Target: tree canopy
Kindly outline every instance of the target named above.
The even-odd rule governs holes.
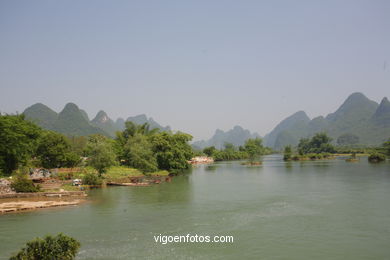
[[[87,145],[86,152],[88,156],[88,164],[97,170],[100,175],[106,171],[109,166],[115,165],[116,161],[115,162],[116,157],[113,148],[113,146],[109,139],[101,135],[97,134],[90,136]]]
[[[40,127],[29,121],[25,120],[23,115],[0,115],[0,169],[4,174],[9,175],[21,165],[27,164],[27,162],[36,151],[37,143],[42,131]]]
[[[37,155],[41,162],[41,165],[45,168],[50,168],[71,167],[75,166],[80,161],[80,157],[76,153],[72,151],[72,147],[68,139],[63,135],[55,132],[49,131],[45,131],[41,136],[38,146],[37,151]]]
[[[332,138],[328,137],[326,133],[316,133],[311,139],[307,138],[305,138],[301,139],[298,145],[298,153],[302,155],[310,153],[334,153],[335,151],[334,147],[331,144]]]
[[[80,247],[80,242],[73,238],[60,233],[54,237],[49,235],[43,238],[37,238],[31,241],[27,242],[26,246],[20,250],[17,254],[11,257],[10,260],[27,260],[31,259],[48,260],[58,259],[65,260],[70,260],[74,259]]]

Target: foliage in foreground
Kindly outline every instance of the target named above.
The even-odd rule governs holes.
[[[17,254],[11,257],[10,260],[52,260],[57,259],[66,260],[70,260],[74,259],[80,247],[80,243],[72,237],[67,236],[60,233],[56,236],[47,236],[43,238],[37,238],[31,241],[27,242],[26,246],[20,250]]]

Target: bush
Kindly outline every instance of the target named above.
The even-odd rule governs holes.
[[[50,260],[57,259],[66,260],[70,260],[74,259],[77,252],[80,247],[80,243],[72,237],[69,237],[60,233],[56,237],[48,236],[47,235],[44,239],[38,238],[26,243],[26,247],[22,248],[18,253],[10,258],[10,260]]]
[[[97,186],[102,184],[102,179],[97,176],[96,174],[92,173],[86,173],[82,179],[82,183],[85,185],[90,185]]]
[[[74,173],[72,172],[58,172],[60,173],[56,173],[58,174],[56,175],[58,179],[63,180],[69,180],[74,178]]]
[[[385,160],[385,155],[382,154],[377,152],[373,152],[369,155],[368,160],[369,162],[374,163],[381,162]]]
[[[20,173],[16,175],[15,176],[11,184],[11,188],[17,192],[36,192],[40,191],[40,187],[33,184],[32,180],[28,179],[27,175]]]

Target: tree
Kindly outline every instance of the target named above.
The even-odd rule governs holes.
[[[317,133],[310,139],[306,138],[302,138],[299,143],[298,146],[298,151],[300,155],[306,154],[309,153],[334,153],[335,151],[334,147],[331,144],[332,138],[328,137],[326,133]]]
[[[20,166],[26,165],[29,159],[31,158],[35,151],[37,146],[37,141],[42,131],[40,128],[30,121],[25,120],[24,115],[0,115],[0,169],[4,174],[9,175]]]
[[[212,157],[214,153],[217,149],[216,150],[215,146],[209,146],[211,147],[207,147],[203,149],[203,153],[207,155],[208,157]]]
[[[111,166],[115,165],[115,156],[112,145],[107,138],[101,135],[90,135],[87,145],[88,165],[91,166],[97,170],[100,176]]]
[[[167,171],[176,173],[183,170],[188,169],[190,166],[188,162],[192,157],[193,155],[192,147],[187,143],[192,140],[192,136],[185,133],[179,132],[172,134],[166,132],[163,132],[152,135],[150,139],[153,146],[153,150],[156,156],[158,168],[162,170],[167,170]]]
[[[115,141],[114,145],[114,149],[119,159],[126,162],[128,159],[128,155],[126,150],[125,152],[125,147],[129,141],[131,139],[136,135],[143,135],[149,137],[157,133],[158,133],[159,129],[156,128],[151,130],[148,123],[146,123],[142,125],[138,125],[130,121],[126,121],[125,126],[125,130],[121,132],[117,132]]]
[[[301,155],[309,153],[310,147],[310,139],[306,138],[301,138],[303,139],[300,139],[298,146],[298,153]]]
[[[382,146],[383,146],[384,152],[386,154],[389,156],[390,156],[390,138],[388,141],[384,142]]]
[[[255,158],[260,156],[264,154],[264,148],[262,144],[262,139],[258,138],[254,138],[256,139],[248,139],[245,143],[244,147],[244,151],[247,153],[250,160],[250,161],[254,161]]]
[[[286,161],[287,161],[291,160],[292,156],[292,149],[290,145],[289,145],[285,147],[284,150],[284,155],[283,159]]]
[[[40,138],[39,143],[37,150],[37,155],[40,160],[43,167],[46,168],[74,167],[76,165],[80,162],[80,156],[73,152],[70,144],[67,138],[63,135],[55,132],[49,131],[45,131]]]
[[[310,143],[310,152],[316,153],[327,152],[334,152],[334,149],[333,146],[329,143],[333,140],[329,137],[328,137],[326,133],[317,133],[311,138]]]
[[[35,186],[32,180],[28,178],[26,173],[22,172],[20,172],[13,176],[14,177],[12,180],[11,187],[14,191],[19,192],[28,192],[28,193],[32,192],[36,192],[40,191],[40,187],[39,186]]]
[[[84,157],[85,155],[86,146],[88,141],[88,138],[84,136],[73,136],[68,139],[72,148],[72,151],[78,155]]]
[[[372,163],[378,163],[386,160],[386,159],[385,155],[382,154],[376,151],[375,151],[371,153],[368,158],[368,161]]]
[[[10,260],[51,260],[56,259],[67,260],[71,260],[75,258],[76,254],[80,247],[80,242],[71,237],[64,235],[61,233],[56,236],[47,236],[42,239],[41,238],[37,238],[31,241],[27,242],[25,247],[21,249],[18,253],[10,258]]]
[[[158,170],[156,157],[153,152],[152,148],[152,144],[151,144],[146,136],[138,133],[137,133],[127,141],[124,147],[124,152],[125,164],[132,167],[140,170],[146,173],[150,172],[154,172]]]

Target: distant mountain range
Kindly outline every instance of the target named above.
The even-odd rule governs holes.
[[[334,143],[350,144],[363,145],[379,145],[390,138],[390,102],[385,96],[379,104],[369,99],[361,93],[352,93],[335,112],[330,114],[325,117],[321,116],[310,119],[304,111],[298,111],[280,122],[272,131],[265,136],[263,142],[267,146],[279,150],[288,145],[296,146],[301,138],[309,137],[318,132],[325,132],[332,137]],[[125,119],[119,118],[114,121],[103,111],[99,111],[91,121],[86,112],[73,103],[68,103],[59,114],[41,103],[37,103],[26,109],[23,113],[26,117],[46,129],[60,132],[69,135],[86,135],[98,133],[113,137],[116,131],[124,130],[125,121],[131,121],[137,124],[149,123],[152,128],[157,128],[164,131],[171,131],[170,127],[161,125],[152,119],[143,114]],[[247,139],[259,137],[258,133],[253,133],[239,126],[235,127],[227,132],[217,129],[214,134],[209,140],[193,142],[195,148],[202,149],[208,146],[214,146],[222,149],[225,143],[231,143],[237,146],[243,145]]]
[[[125,120],[119,117],[115,122],[102,110],[98,112],[94,119],[90,120],[86,112],[73,103],[68,103],[60,113],[54,111],[46,105],[38,103],[27,108],[23,113],[26,117],[28,119],[36,123],[44,129],[56,131],[66,135],[77,136],[83,136],[93,134],[102,134],[108,136],[114,137],[116,131],[122,131],[125,127]],[[162,126],[151,118],[147,118],[147,116],[142,114],[134,117],[128,117],[126,121],[131,121],[137,124],[149,123],[151,129],[156,128],[165,131],[171,131],[169,126],[164,127]]]
[[[378,145],[390,138],[390,102],[386,97],[382,99],[381,103],[379,104],[369,99],[361,93],[352,93],[335,112],[330,114],[325,117],[321,116],[311,119],[306,114],[303,110],[295,113],[283,120],[268,134],[264,138],[265,145],[279,150],[288,145],[297,145],[300,139],[312,136],[318,132],[325,132],[333,138],[333,142],[336,144],[339,138],[347,136],[353,137],[354,144],[371,145]]]
[[[239,146],[244,144],[247,139],[252,138],[261,137],[256,133],[252,133],[248,130],[244,129],[240,126],[235,126],[234,128],[226,132],[223,131],[219,129],[216,130],[215,133],[209,140],[205,141],[204,140],[195,142],[193,143],[193,147],[197,149],[203,149],[206,147],[210,146],[214,146],[219,149],[223,148],[225,143],[230,143],[236,146]]]

